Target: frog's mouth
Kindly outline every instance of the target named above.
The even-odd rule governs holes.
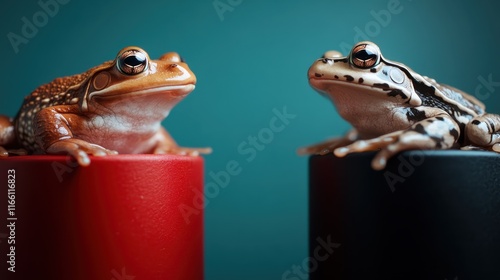
[[[133,96],[139,96],[155,94],[168,94],[172,97],[183,97],[190,93],[190,92],[194,90],[195,86],[194,84],[187,84],[183,85],[176,85],[153,87],[151,88],[129,91],[125,89],[121,89],[110,87],[106,89],[100,91],[96,91],[89,94],[88,99],[98,98],[110,98],[123,97],[125,98]]]
[[[309,77],[309,84],[314,88],[327,93],[335,94],[334,90],[340,90],[350,88],[357,91],[354,93],[374,94],[379,95],[381,93],[385,93],[383,96],[399,97],[404,100],[406,100],[411,96],[404,92],[403,90],[391,87],[388,83],[367,83],[360,77],[357,81],[351,77],[346,77],[345,80],[339,79],[333,80],[315,77]]]
[[[115,103],[127,103],[134,102],[138,103],[142,100],[146,101],[149,100],[153,102],[165,102],[170,103],[171,107],[180,101],[195,88],[195,84],[186,84],[182,85],[174,85],[154,87],[144,89],[127,91],[126,89],[110,87],[100,91],[96,91],[88,94],[88,96],[82,100],[81,108],[86,111],[89,107],[89,101],[94,100],[98,103],[106,103],[110,102]]]
[[[345,97],[354,95],[359,96],[372,97],[368,100],[376,101],[374,100],[392,100],[397,103],[407,103],[414,106],[422,105],[420,99],[415,97],[412,93],[405,90],[392,87],[387,83],[368,83],[361,78],[356,80],[351,77],[347,77],[345,80],[337,79],[333,80],[319,77],[309,77],[309,82],[311,86],[322,94],[333,97],[337,95],[342,95]]]
[[[339,87],[356,89],[358,90],[372,92],[386,92],[392,90],[388,84],[373,84],[365,83],[361,78],[357,80],[349,76],[344,79],[330,79],[318,77],[309,77],[309,81],[310,85],[314,88],[323,91],[327,91]]]

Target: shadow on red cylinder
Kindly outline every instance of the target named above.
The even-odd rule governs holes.
[[[166,279],[203,279],[203,197],[203,158],[165,155],[121,155],[102,157],[92,157],[90,167],[80,167],[67,156],[20,156],[0,160],[0,178],[2,191],[0,241],[1,279],[99,280]]]

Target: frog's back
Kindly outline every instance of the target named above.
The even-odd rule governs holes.
[[[436,94],[437,98],[443,97],[449,100],[450,105],[455,105],[458,107],[466,108],[465,109],[463,113],[467,113],[472,116],[477,116],[485,114],[485,105],[480,101],[476,98],[471,95],[464,92],[454,87],[444,84],[439,84],[434,80],[424,76],[424,79],[437,89]]]
[[[81,90],[81,86],[95,71],[99,67],[95,67],[81,74],[57,78],[52,81],[37,88],[30,94],[25,97],[23,103],[14,120],[16,136],[19,144],[30,151],[34,151],[37,150],[34,134],[34,126],[33,124],[35,115],[42,109],[54,106],[63,105],[69,105],[78,103]]]

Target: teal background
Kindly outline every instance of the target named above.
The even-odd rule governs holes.
[[[177,51],[184,57],[199,79],[196,90],[174,109],[164,124],[182,146],[212,146],[214,153],[206,157],[206,182],[214,182],[208,174],[225,170],[228,162],[236,160],[242,172],[230,178],[230,183],[213,194],[205,208],[206,236],[206,279],[282,279],[283,273],[294,265],[301,266],[307,254],[307,158],[295,155],[296,148],[336,135],[342,135],[350,126],[342,120],[329,102],[321,97],[309,87],[306,77],[307,68],[325,51],[354,45],[357,30],[362,30],[368,38],[378,44],[386,58],[404,63],[418,72],[471,93],[481,84],[478,78],[492,76],[492,81],[500,81],[498,42],[500,23],[497,12],[500,5],[486,0],[462,1],[400,0],[399,5],[400,12],[379,23],[373,16],[395,1],[304,1],[220,0],[235,5],[220,17],[211,1],[94,1],[70,0],[31,38],[15,52],[7,37],[8,32],[21,33],[22,17],[32,18],[33,14],[41,9],[36,1],[10,1],[0,12],[1,88],[0,113],[14,116],[24,97],[38,86],[57,77],[79,73],[114,57],[121,48],[130,45],[139,45],[154,59],[168,51]],[[282,131],[274,133],[252,158],[238,150],[238,146],[250,147],[248,137],[264,134],[274,116],[273,109],[296,115]],[[500,87],[493,87],[490,96],[483,100],[490,112],[500,113]]]

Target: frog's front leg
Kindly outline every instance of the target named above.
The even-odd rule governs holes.
[[[48,154],[62,154],[67,153],[74,157],[81,166],[87,166],[91,163],[88,154],[97,156],[101,156],[117,154],[117,152],[105,148],[74,137],[68,119],[78,118],[78,109],[74,106],[56,106],[43,109],[35,115],[34,126],[35,141],[42,150],[44,152]]]
[[[197,156],[200,154],[208,154],[212,152],[212,148],[192,148],[182,147],[178,146],[174,139],[171,136],[162,126],[155,136],[156,138],[156,145],[153,152],[155,154],[175,154],[182,155]]]
[[[500,116],[495,114],[486,114],[475,118],[468,123],[465,129],[468,142],[474,146],[489,148],[496,152],[500,152]]]
[[[376,171],[385,168],[388,159],[401,151],[419,149],[448,149],[453,147],[460,135],[460,130],[458,125],[450,116],[440,109],[426,108],[418,108],[421,112],[425,113],[426,119],[415,123],[407,129],[391,133],[369,140],[359,140],[350,145],[336,149],[334,152],[336,156],[342,157],[350,153],[356,152],[371,151],[380,149],[372,161],[372,166]]]
[[[4,147],[4,146],[12,144],[15,140],[15,136],[13,123],[12,119],[5,116],[0,116],[0,156],[6,157],[10,154],[8,152]]]
[[[351,144],[358,139],[358,133],[354,128],[343,137],[330,139],[323,142],[308,146],[304,147],[298,149],[297,153],[300,155],[316,154],[321,155],[325,155],[334,151],[336,148]]]
[[[6,116],[0,115],[0,157],[7,157],[11,154],[20,155],[27,155],[27,150],[16,147],[16,139],[15,132],[14,123],[13,119]],[[8,149],[5,147],[9,147]]]

